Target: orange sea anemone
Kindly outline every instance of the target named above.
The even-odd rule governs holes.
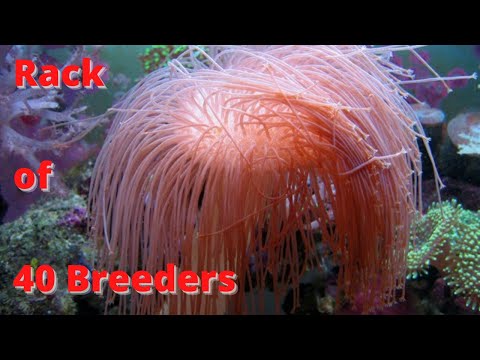
[[[153,72],[134,87],[113,111],[115,115],[109,134],[95,165],[90,194],[91,231],[103,253],[97,268],[119,269],[131,272],[142,269],[154,274],[170,263],[179,264],[181,269],[204,270],[233,270],[238,276],[239,292],[228,297],[214,292],[210,295],[131,295],[130,313],[244,313],[247,309],[245,287],[253,284],[248,262],[253,260],[259,272],[254,285],[263,291],[267,273],[273,277],[276,299],[280,299],[287,287],[292,285],[297,301],[300,276],[308,267],[317,265],[312,223],[318,224],[324,242],[329,246],[340,269],[338,283],[345,299],[353,301],[360,293],[365,311],[391,304],[403,296],[406,268],[406,255],[411,219],[421,200],[421,163],[417,139],[425,137],[396,75],[411,76],[408,72],[389,62],[388,53],[396,48],[376,48],[357,46],[277,46],[273,47],[227,47],[213,49],[202,63],[188,52],[165,68]],[[126,297],[121,296],[122,311],[126,310]],[[308,261],[299,261],[300,248]],[[322,202],[328,201],[329,212]]]

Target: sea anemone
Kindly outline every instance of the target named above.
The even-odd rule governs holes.
[[[210,295],[130,295],[130,313],[242,313],[248,311],[246,290],[254,285],[261,291],[265,288],[267,275],[272,277],[277,301],[291,285],[298,305],[299,279],[307,268],[318,265],[312,223],[318,224],[323,242],[329,246],[339,267],[338,283],[344,300],[352,302],[361,294],[364,311],[391,304],[404,296],[407,248],[412,217],[421,205],[421,163],[417,139],[425,140],[421,126],[406,98],[399,78],[411,75],[388,60],[392,50],[415,50],[411,47],[379,48],[356,46],[278,46],[274,47],[228,47],[212,49],[204,54],[205,62],[190,54],[201,49],[193,47],[167,67],[154,71],[136,85],[113,110],[115,117],[107,139],[96,162],[90,190],[89,208],[91,233],[102,252],[97,268],[118,269],[132,272],[141,269],[154,274],[171,262],[188,271],[233,270],[238,276],[238,294],[227,296],[214,292]],[[255,285],[250,270],[253,258],[257,271]],[[121,310],[127,311],[126,297],[121,296]],[[307,255],[305,261],[300,261],[299,251]]]

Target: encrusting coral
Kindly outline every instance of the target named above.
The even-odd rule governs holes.
[[[85,207],[85,199],[72,193],[65,198],[54,197],[47,201],[43,200],[31,207],[23,216],[12,222],[0,226],[0,314],[44,314],[76,314],[77,307],[72,295],[67,292],[67,267],[71,264],[85,262],[92,250],[86,236],[79,223],[71,221],[70,211],[77,215],[78,211]],[[13,287],[12,282],[22,267],[29,263],[35,270],[39,265],[46,264],[51,265],[55,270],[58,276],[59,284],[57,291],[51,295],[44,295],[36,291],[31,295]],[[78,215],[78,221],[82,221]]]
[[[444,201],[441,205],[435,202],[424,216],[418,216],[413,225],[409,251],[407,257],[407,278],[415,279],[428,271],[429,266],[433,266],[438,269],[446,282],[452,289],[453,294],[465,298],[467,306],[474,310],[480,308],[480,212],[475,212],[463,209],[461,204],[458,204],[456,200]]]
[[[163,68],[154,71],[134,87],[112,111],[115,115],[111,129],[95,165],[91,183],[89,205],[91,233],[101,251],[98,267],[112,271],[116,266],[125,271],[145,270],[153,274],[172,263],[191,270],[233,270],[238,276],[239,290],[236,295],[163,296],[157,293],[147,297],[132,293],[130,313],[238,313],[246,311],[245,284],[252,284],[249,268],[255,263],[257,289],[262,293],[267,276],[273,276],[277,301],[291,284],[293,291],[293,309],[298,305],[300,277],[308,267],[317,265],[312,223],[316,223],[339,268],[338,284],[346,299],[353,301],[361,294],[365,311],[391,304],[403,296],[410,225],[421,199],[421,160],[417,140],[423,140],[429,148],[421,126],[406,98],[408,94],[401,87],[403,79],[410,79],[412,74],[389,61],[392,50],[407,50],[416,55],[415,47],[313,46],[275,46],[271,47],[225,47],[202,53],[204,61],[191,54],[202,49],[193,47]],[[299,262],[299,246],[306,257],[306,262]],[[126,299],[121,297],[122,311],[126,311]],[[329,203],[330,212],[318,202]]]

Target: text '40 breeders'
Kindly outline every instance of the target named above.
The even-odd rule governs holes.
[[[193,295],[204,294],[208,295],[212,294],[215,283],[218,283],[218,292],[223,295],[232,295],[238,292],[238,286],[235,281],[238,276],[232,271],[228,270],[220,271],[203,271],[199,274],[193,271],[187,270],[179,272],[177,266],[169,263],[166,271],[159,271],[154,276],[146,271],[137,271],[130,277],[125,271],[113,271],[110,275],[106,270],[100,271],[95,270],[91,271],[83,265],[68,265],[68,292],[77,295],[82,295],[92,292],[98,295],[102,295],[107,283],[113,292],[120,295],[129,295],[133,289],[141,295],[151,295],[156,289],[161,295],[177,294],[178,289],[186,294]],[[40,265],[35,272],[31,265],[24,265],[13,281],[14,287],[28,294],[33,294],[35,289],[46,295],[55,293],[58,285],[56,271],[50,265]]]

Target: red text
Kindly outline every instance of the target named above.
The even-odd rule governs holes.
[[[27,168],[20,168],[15,172],[14,176],[14,180],[15,184],[21,191],[26,192],[31,192],[35,190],[38,184],[37,175],[31,169]],[[45,160],[41,162],[40,166],[37,171],[39,179],[39,185],[40,189],[44,192],[50,192],[50,178],[54,176],[54,172],[53,170],[55,166],[53,162],[49,160]]]
[[[43,88],[44,89],[61,88],[63,84],[71,89],[79,89],[83,87],[87,89],[92,89],[94,85],[101,89],[106,89],[106,85],[100,76],[106,71],[106,67],[102,65],[93,66],[93,61],[89,58],[83,58],[82,63],[82,67],[74,64],[66,66],[61,70],[54,65],[43,65],[40,67],[41,73],[36,80],[39,70],[36,64],[31,60],[20,59],[15,61],[16,76],[15,74],[16,85],[18,89],[24,89],[28,86],[35,89]]]

